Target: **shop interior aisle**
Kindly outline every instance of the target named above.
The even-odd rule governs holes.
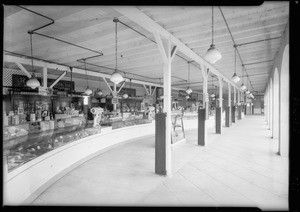
[[[223,135],[214,134],[214,128],[208,129],[208,143],[206,147],[197,146],[197,130],[186,131],[186,143],[173,150],[173,175],[169,177],[160,176],[154,173],[154,135],[137,139],[101,154],[76,168],[53,184],[36,199],[31,205],[67,205],[104,206],[109,205],[118,206],[122,205],[129,206],[204,206],[214,207],[219,206],[258,207],[264,210],[272,209],[281,210],[288,210],[288,159],[277,155],[278,141],[271,139],[271,131],[267,127],[264,116],[258,115],[247,115],[244,119],[239,121],[228,128],[223,128]]]

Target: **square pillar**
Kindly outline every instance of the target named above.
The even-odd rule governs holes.
[[[155,172],[156,174],[165,175],[167,174],[166,169],[166,139],[165,135],[166,131],[166,113],[162,113],[160,112],[155,115]]]
[[[232,106],[231,109],[231,113],[232,111],[231,115],[232,119],[232,123],[235,123],[236,113],[236,106]]]
[[[225,109],[225,127],[230,127],[230,126],[231,112],[230,114],[231,110],[231,107],[227,106]]]
[[[203,81],[203,93],[202,98],[203,104],[203,108],[207,108],[205,116],[205,119],[208,120],[209,114],[209,109],[208,111],[209,106],[209,102],[206,100],[208,100],[207,97],[208,97],[207,86],[208,72],[209,72],[207,68],[205,66],[201,66]]]
[[[215,129],[217,134],[221,134],[222,132],[222,109],[221,107],[217,107],[216,109],[215,120],[216,124],[215,122]]]
[[[229,126],[228,126],[229,128],[232,124],[231,115],[231,86],[228,82],[228,122]]]
[[[199,109],[198,112],[198,145],[203,146],[207,145],[206,144],[207,133],[206,124],[206,110],[208,109]]]
[[[242,118],[242,105],[239,105],[238,108],[238,120],[241,120]]]

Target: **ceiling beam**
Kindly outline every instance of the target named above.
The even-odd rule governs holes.
[[[116,6],[114,9],[131,20],[132,21],[137,24],[149,31],[151,32],[160,34],[163,37],[170,40],[174,45],[178,46],[178,50],[180,51],[191,59],[198,63],[202,66],[204,66],[210,70],[211,72],[220,77],[225,81],[230,84],[231,84],[240,90],[240,88],[236,86],[233,82],[217,70],[211,65],[184,44],[178,39],[169,32],[162,27],[141,11],[135,7],[128,7],[130,6],[125,7]]]
[[[67,71],[70,67],[53,63],[36,60],[34,60],[34,65],[37,67],[43,67],[46,65],[48,69],[48,71],[50,71],[49,69],[57,70],[63,72]],[[79,74],[103,78],[104,81],[108,84],[105,78],[109,79],[111,75],[109,74],[105,74],[93,71],[87,71],[83,69],[75,68],[73,68],[72,73],[75,74]],[[23,58],[10,55],[4,55],[3,58],[5,63],[6,62],[16,63],[28,65],[31,65],[31,60],[27,58]],[[131,82],[136,84],[152,86],[157,87],[163,87],[163,85],[156,83],[133,79],[131,79]],[[182,90],[182,88],[178,87],[172,87],[173,90]],[[199,93],[195,91],[194,93]]]

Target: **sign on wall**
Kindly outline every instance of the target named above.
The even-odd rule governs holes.
[[[123,87],[118,94],[121,95],[125,94],[125,93],[129,95],[127,96],[134,97],[136,96],[136,89],[129,88],[125,88]],[[120,87],[115,88],[118,90],[119,90]],[[113,86],[111,86],[112,91],[113,90]]]
[[[73,81],[69,81],[61,80],[53,87],[53,90],[65,91],[69,91],[74,90],[74,87],[75,85]],[[27,82],[29,78],[26,76],[22,75],[12,74],[12,86],[15,87],[26,87],[26,82]],[[47,85],[48,87],[54,83],[56,79],[47,79]],[[42,84],[42,79],[38,77],[37,76],[37,80]]]

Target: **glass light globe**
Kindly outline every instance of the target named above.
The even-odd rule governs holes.
[[[192,93],[192,89],[188,87],[186,91],[187,95],[188,94]]]
[[[88,87],[87,87],[84,93],[87,95],[89,95],[93,93],[93,91]]]
[[[184,98],[189,99],[190,97],[188,95]]]
[[[232,80],[235,84],[236,83],[239,81],[240,81],[239,75],[238,77],[235,72],[232,78]]]
[[[128,94],[125,93],[123,96],[123,98],[126,98],[124,99],[128,98]]]
[[[212,99],[214,96],[215,98],[215,94],[211,94]]]
[[[206,60],[211,63],[213,64],[214,63],[222,58],[222,56],[218,50],[215,46],[214,44],[211,44],[209,49],[208,49],[206,54],[205,56],[205,60]]]
[[[96,93],[100,96],[104,95],[102,94],[104,93],[100,90]]]
[[[123,76],[118,72],[116,71],[111,75],[110,80],[110,81],[115,82],[113,83],[117,84],[121,82],[125,80],[124,79]]]
[[[36,78],[34,74],[33,74],[31,78],[26,82],[26,85],[31,88],[34,89],[38,87],[40,87],[40,83]]]
[[[243,90],[247,89],[246,88],[246,86],[242,83],[241,87],[239,87]]]

